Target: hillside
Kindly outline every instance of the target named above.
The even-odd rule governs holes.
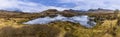
[[[90,12],[88,13],[84,13],[71,11],[67,10],[63,11],[59,11],[52,9],[54,10],[48,10],[38,13],[24,13],[20,12],[8,11],[0,11],[0,24],[1,22],[0,27],[0,37],[120,37],[120,25],[119,27],[120,21],[119,23],[120,19],[120,13],[117,14],[109,12],[105,13],[96,13],[98,12],[94,13],[95,12],[91,13]],[[87,28],[83,26],[80,25],[80,24],[67,21],[64,22],[60,21],[53,22],[46,24],[37,24],[33,25],[23,24],[23,23],[37,18],[49,16],[50,17],[54,17],[58,14],[62,15],[66,17],[70,17],[80,15],[88,15],[90,17],[94,17],[96,18],[92,21],[95,21],[97,23],[96,26],[95,26],[92,28]]]

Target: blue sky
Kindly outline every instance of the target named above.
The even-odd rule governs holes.
[[[47,6],[52,6],[61,7],[70,8],[75,7],[75,4],[73,3],[59,3],[59,1],[57,0],[39,0],[41,1],[37,0],[31,0],[31,2],[40,3]]]
[[[49,9],[56,9],[60,11],[67,9],[72,9],[79,10],[84,9],[82,10],[95,9],[99,8],[110,9],[114,9],[112,10],[116,9],[120,9],[119,5],[120,7],[120,0],[0,0],[0,9],[7,10],[20,10],[24,12],[38,12],[43,11]]]

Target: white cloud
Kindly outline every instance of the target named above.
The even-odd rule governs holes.
[[[60,0],[60,3],[73,3],[77,5],[77,6],[72,9],[85,9],[96,8],[94,9],[99,8],[114,9],[120,9],[119,5],[120,7],[120,0]]]
[[[15,2],[7,0],[0,0],[0,9],[4,8],[8,8],[16,6]],[[15,6],[12,6],[13,5]]]
[[[39,3],[32,2],[28,1],[18,0],[0,0],[0,9],[9,10],[7,9],[12,10],[17,9],[22,11],[25,12],[36,12],[45,10],[50,9],[64,10],[65,9],[74,9],[78,10],[83,9],[87,9],[94,8],[92,9],[100,8],[113,9],[120,9],[120,6],[119,8],[120,4],[119,2],[120,0],[59,0],[58,2],[61,3],[72,3],[76,5],[76,6],[71,8],[67,8],[52,6],[47,6],[43,4]]]
[[[39,3],[37,3],[26,1],[14,0],[0,0],[0,9],[4,9],[5,10],[9,9],[13,10],[16,9],[20,10],[24,12],[37,12],[49,9],[54,9],[63,10],[67,8],[58,7],[50,6],[46,6]]]

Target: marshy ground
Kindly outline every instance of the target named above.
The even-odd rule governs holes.
[[[79,23],[68,22],[68,21],[66,22],[57,21],[59,22],[53,22],[48,24],[38,25],[40,24],[32,25],[23,24],[21,23],[26,22],[30,20],[36,19],[36,18],[48,16],[52,17],[56,16],[54,15],[58,13],[55,12],[51,13],[53,12],[39,13],[35,13],[31,14],[27,13],[13,13],[3,12],[5,13],[0,13],[0,37],[120,37],[120,25],[119,27],[120,21],[119,23],[120,19],[120,12],[117,16],[117,18],[114,13],[100,13],[102,14],[98,13],[100,14],[94,13],[84,13],[84,15],[87,15],[91,17],[95,17],[94,21],[98,22],[97,23],[95,27],[91,28],[87,28],[78,24]],[[62,14],[64,16],[70,17],[76,15],[81,15],[81,13],[77,14],[79,13],[59,13]]]

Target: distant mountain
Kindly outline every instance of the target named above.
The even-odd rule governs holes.
[[[12,17],[14,16],[15,17],[27,17],[26,14],[30,16],[28,17],[31,17],[37,15],[37,17],[43,17],[47,16],[54,17],[58,14],[62,15],[66,17],[71,17],[79,15],[91,15],[88,13],[99,13],[97,14],[102,13],[113,13],[114,11],[115,10],[103,9],[100,8],[96,9],[89,9],[88,11],[78,10],[68,9],[70,10],[59,11],[55,9],[50,9],[40,12],[34,12],[36,13],[32,12],[34,13],[29,12],[31,13],[27,12],[22,12],[19,10],[14,11],[0,10],[0,17],[9,17],[7,16]]]
[[[113,13],[115,11],[113,10],[105,9],[99,8],[97,9],[90,9],[87,11],[85,12],[89,12],[90,14],[90,12],[95,13]]]
[[[28,13],[54,13],[58,12],[56,13],[60,12],[67,13],[65,12],[74,13],[72,12],[77,13],[113,13],[114,11],[115,10],[105,9],[99,8],[97,9],[90,9],[86,11],[84,10],[76,10],[72,9],[61,11],[60,11],[56,9],[50,9],[40,12],[22,12],[22,11],[18,9],[14,10],[0,10],[0,13],[2,11],[3,12],[7,12],[5,11],[10,12],[15,12]]]

